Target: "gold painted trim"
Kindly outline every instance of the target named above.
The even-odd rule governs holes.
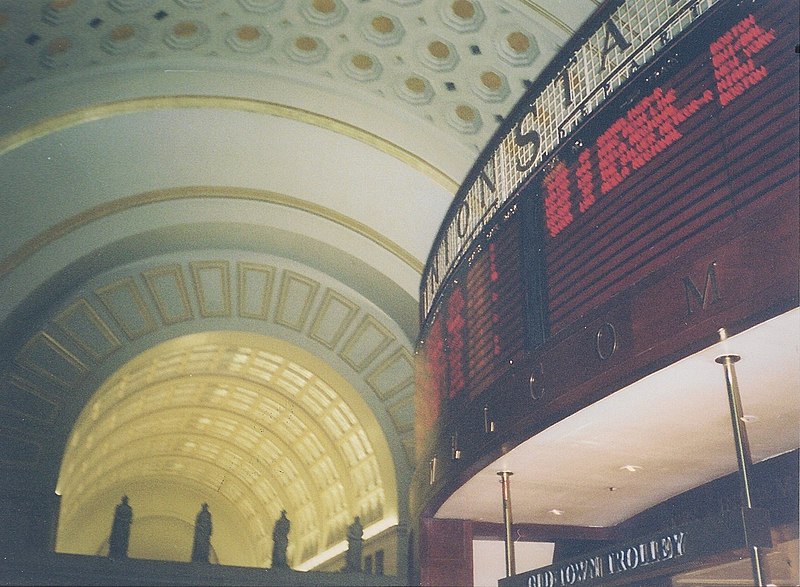
[[[75,384],[89,372],[90,368],[51,334],[42,329],[26,341],[14,360],[16,364],[40,375],[64,389],[72,389]],[[45,364],[35,355],[39,350],[44,350],[54,354],[63,361],[63,365],[71,370],[70,379],[64,378],[64,374],[55,372],[52,368],[51,362]]]
[[[120,339],[115,335],[110,325],[103,319],[95,308],[84,298],[79,298],[53,320],[78,347],[87,353],[96,361],[101,361],[123,345]],[[107,343],[105,350],[96,348],[89,342],[89,338],[72,327],[72,320],[77,317],[79,319],[83,318],[96,329],[96,333]]]
[[[273,266],[240,261],[237,265],[237,306],[239,317],[252,318],[267,320],[272,303],[272,294],[276,270]],[[253,307],[248,303],[251,293],[254,297],[257,292],[248,285],[248,277],[251,273],[263,275],[264,288],[260,293],[261,297],[260,304],[260,312],[249,311],[247,307]],[[256,298],[252,298],[253,306]]]
[[[213,108],[276,116],[297,121],[326,129],[359,141],[394,157],[430,178],[453,194],[459,187],[458,183],[443,172],[408,150],[375,134],[343,121],[307,110],[282,104],[252,99],[221,96],[181,95],[137,98],[99,104],[77,109],[48,118],[12,133],[0,139],[0,156],[27,143],[52,133],[82,124],[121,115],[152,110],[182,108]]]
[[[411,355],[405,348],[401,347],[388,357],[365,378],[367,382],[381,399],[384,402],[390,401],[397,394],[405,388],[411,386],[413,395],[414,373],[414,360]],[[384,389],[380,387],[380,380],[389,370],[405,362],[410,372],[409,376],[404,379],[394,383],[391,387]]]
[[[320,287],[320,283],[308,277],[287,269],[283,273],[280,283],[279,288],[278,302],[276,307],[274,323],[290,328],[299,332],[303,331],[308,321],[312,306],[316,298]],[[298,284],[307,288],[306,299],[302,302],[303,306],[297,319],[296,323],[289,320],[287,316],[287,301],[291,298],[296,299],[300,292],[295,291],[292,296],[290,290],[294,284]]]
[[[89,223],[138,207],[157,203],[197,198],[241,199],[257,201],[286,207],[308,213],[335,223],[368,239],[396,257],[421,276],[423,264],[410,253],[396,243],[370,227],[330,208],[290,196],[267,190],[213,186],[188,186],[180,188],[171,188],[141,193],[95,206],[60,222],[28,241],[0,262],[0,278],[17,268],[21,263],[44,247]]]
[[[154,301],[164,324],[170,325],[195,319],[191,305],[182,266],[178,262],[145,270],[141,274]],[[182,307],[182,313],[170,313],[168,302],[173,293],[177,293]],[[169,288],[174,288],[172,292]]]
[[[201,317],[230,317],[232,312],[231,295],[230,262],[226,261],[190,261],[189,265]],[[210,309],[211,302],[206,294],[206,290],[204,276],[214,280],[219,287],[222,308],[216,309]]]
[[[345,362],[357,372],[360,373],[371,363],[392,343],[397,341],[390,331],[378,320],[369,314],[365,314],[355,331],[350,335],[343,347],[338,354]],[[352,356],[351,352],[356,351],[359,344],[364,344],[362,338],[366,336],[369,329],[371,329],[383,338],[359,362],[356,362],[356,357]]]
[[[344,334],[350,327],[358,312],[359,306],[341,294],[332,289],[328,288],[325,293],[322,301],[317,311],[308,334],[310,338],[324,345],[331,350],[334,350]],[[328,312],[332,308],[334,303],[338,303],[346,309],[346,315],[341,319],[339,324],[329,340],[324,338],[320,333],[322,327]]]
[[[119,280],[98,288],[95,293],[127,337],[132,340],[155,331],[159,327],[145,301],[144,296],[138,285],[131,276]],[[121,309],[118,303],[117,295],[126,295],[130,297],[125,303],[132,302],[139,315],[143,324],[139,330],[132,330],[133,323]]]

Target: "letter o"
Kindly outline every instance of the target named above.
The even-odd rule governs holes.
[[[601,360],[607,360],[614,354],[617,349],[617,335],[615,327],[611,323],[605,322],[598,330],[595,337],[595,349],[598,356]]]
[[[629,569],[634,569],[638,567],[640,562],[639,558],[639,554],[638,550],[634,547],[629,547],[626,552],[625,556],[625,560]]]
[[[537,365],[532,369],[529,380],[529,389],[530,395],[533,400],[538,400],[542,398],[544,394],[544,387],[542,379],[542,369],[541,365]]]
[[[463,238],[468,234],[471,214],[469,202],[465,200],[456,212],[456,228],[459,238]]]

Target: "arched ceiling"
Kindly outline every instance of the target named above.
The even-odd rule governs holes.
[[[269,351],[277,346],[261,335],[227,331],[189,335],[156,345],[116,371],[94,395],[72,430],[57,490],[64,493],[58,539],[70,547],[78,539],[96,548],[107,537],[85,526],[85,511],[110,510],[102,500],[113,490],[126,492],[143,480],[155,478],[183,482],[187,477],[204,489],[213,511],[221,500],[223,511],[235,509],[246,515],[236,522],[247,529],[238,536],[223,524],[214,548],[229,564],[270,566],[271,528],[283,509],[293,512],[292,550],[288,559],[296,564],[343,540],[353,511],[367,524],[398,517],[391,453],[372,412],[354,389],[332,372],[330,384],[323,378],[327,368],[316,359],[281,343],[280,349],[294,351],[291,359]],[[145,511],[151,506],[146,492],[131,495]],[[182,519],[191,525],[198,503],[190,503]],[[339,394],[342,389],[350,391],[346,398]]]
[[[0,433],[0,491],[62,492],[61,549],[92,554],[103,548],[114,506],[126,492],[151,534],[175,537],[189,529],[201,501],[209,501],[215,521],[214,547],[221,563],[267,565],[273,520],[284,507],[294,523],[293,563],[310,567],[344,548],[342,525],[361,514],[368,537],[408,520],[407,490],[413,469],[413,342],[418,328],[417,296],[421,268],[453,194],[483,145],[526,88],[598,4],[595,0],[422,1],[406,0],[0,0],[0,171],[4,212],[0,217]],[[139,556],[154,556],[154,549],[140,544]],[[235,559],[230,544],[248,544]]]

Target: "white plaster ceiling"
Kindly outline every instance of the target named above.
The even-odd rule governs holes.
[[[114,504],[127,492],[153,536],[172,541],[190,531],[199,501],[209,501],[215,516],[215,554],[221,563],[268,564],[269,528],[284,505],[303,537],[291,554],[293,565],[310,567],[343,550],[342,523],[360,513],[368,518],[367,536],[408,520],[407,494],[413,467],[413,341],[418,333],[417,300],[420,270],[449,202],[477,154],[531,82],[598,4],[597,0],[480,2],[476,0],[0,0],[0,200],[0,345],[0,490],[61,493],[66,514],[59,538],[60,549],[91,554],[101,551]],[[304,374],[303,390],[326,384],[344,412],[354,414],[352,438],[365,436],[380,466],[366,477],[348,463],[347,442],[329,435],[318,458],[292,445],[283,452],[303,470],[335,462],[330,485],[307,472],[301,498],[276,489],[277,500],[267,504],[255,486],[282,488],[281,468],[263,458],[250,480],[232,477],[230,494],[210,490],[231,468],[212,454],[243,454],[249,421],[231,404],[220,410],[209,407],[215,389],[232,389],[225,360],[197,378],[181,359],[168,388],[184,390],[185,402],[167,410],[175,419],[142,409],[141,397],[165,398],[165,386],[157,381],[118,386],[131,373],[156,371],[166,355],[190,357],[214,347],[217,356],[270,356]],[[250,381],[242,387],[256,400],[301,408],[306,394],[287,400],[284,385]],[[98,428],[120,432],[100,453],[87,439],[86,424],[96,415]],[[103,470],[88,494],[72,472],[82,462]],[[141,556],[178,556],[173,545],[133,545]],[[243,524],[253,540],[231,559]],[[111,391],[120,392],[112,408],[93,414]],[[321,425],[308,413],[299,420],[310,431]],[[155,433],[173,426],[173,436]],[[233,425],[230,439],[219,432]]]
[[[628,386],[566,418],[509,451],[465,483],[437,510],[436,517],[472,519],[503,523],[503,513],[498,471],[510,471],[513,521],[523,523],[588,527],[612,527],[640,512],[691,489],[738,470],[737,457],[724,370],[717,357],[734,354],[741,358],[734,366],[750,454],[755,463],[799,448],[798,423],[800,419],[800,310],[794,309],[689,356]]]
[[[220,563],[239,538],[230,528],[251,523],[255,537],[240,564],[266,564],[270,538],[262,540],[280,506],[254,497],[254,479],[234,483],[249,499],[209,493],[209,484],[228,469],[209,455],[235,445],[220,432],[227,423],[246,445],[246,419],[229,405],[226,417],[206,408],[216,389],[231,388],[224,361],[194,381],[188,358],[212,347],[217,356],[274,356],[273,364],[298,366],[305,382],[324,382],[353,414],[382,462],[378,485],[388,489],[386,515],[366,529],[369,536],[408,519],[406,496],[413,467],[413,342],[417,333],[417,290],[421,268],[453,193],[500,120],[599,2],[544,0],[0,0],[0,249],[0,483],[0,490],[54,491],[73,425],[79,430],[120,378],[155,370],[168,351],[178,357],[173,384],[186,392],[177,420],[146,416],[135,398],[164,396],[158,379],[127,387],[116,408],[103,411],[102,426],[145,418],[146,426],[132,426],[138,461],[120,446],[103,462],[88,443],[68,458],[114,467],[85,499],[64,473],[63,500],[93,536],[76,551],[96,553],[119,495],[128,491],[147,520],[171,519],[173,531],[190,533],[198,502],[212,502]],[[469,482],[438,515],[501,520],[496,469],[510,467],[516,520],[526,522],[602,525],[625,519],[651,504],[734,467],[721,373],[711,349],[673,367],[666,377],[698,369],[709,379],[688,378],[680,390],[663,389],[659,373],[640,382],[663,401],[640,406],[625,389],[528,442]],[[797,317],[795,312],[778,323],[786,331],[767,339],[796,341],[782,348],[757,347],[763,330],[743,334],[739,371],[745,410],[759,418],[749,425],[756,459],[797,447]],[[309,473],[307,502],[275,490],[289,506],[324,502],[338,525],[359,512],[370,483],[336,501]],[[262,401],[287,401],[279,385],[249,383],[243,387]],[[293,561],[318,562],[344,548],[323,540]],[[315,464],[346,459],[344,444],[333,438]],[[752,370],[789,375],[762,394]],[[600,412],[619,418],[603,435],[583,420]],[[266,465],[256,471],[265,486],[283,487],[278,468]],[[571,434],[573,449],[552,455],[548,442]],[[175,425],[171,443],[141,431]],[[704,393],[715,416],[687,406]],[[565,475],[576,470],[587,474],[567,487]],[[300,463],[308,455],[285,448]],[[248,340],[247,353],[230,339]],[[138,464],[152,458],[146,477]],[[296,522],[308,530],[314,516]],[[209,432],[196,428],[209,417]],[[336,467],[340,480],[352,473]]]
[[[329,114],[340,120],[363,116],[352,101],[374,104],[385,113],[398,113],[418,127],[432,127],[463,145],[473,158],[530,83],[598,4],[598,0],[508,0],[494,3],[467,0],[39,0],[0,2],[0,85],[7,91],[35,81],[60,78],[70,74],[140,68],[161,71],[186,79],[224,71],[249,72],[251,85],[268,85],[277,102],[295,105],[338,95],[340,103],[333,105]],[[302,97],[288,80],[303,86]],[[370,131],[374,124],[358,124]]]

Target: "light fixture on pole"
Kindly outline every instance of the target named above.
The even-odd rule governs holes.
[[[716,357],[715,361],[723,366],[724,370],[733,432],[737,455],[742,501],[741,511],[743,518],[743,525],[747,543],[751,551],[751,561],[754,584],[759,587],[766,586],[763,567],[760,560],[759,545],[755,544],[754,535],[758,532],[751,532],[750,523],[752,519],[751,478],[752,461],[734,364],[742,359],[739,355],[728,353]],[[720,341],[724,343],[728,337],[725,329],[720,327],[719,332]]]
[[[515,574],[515,566],[514,547],[511,530],[512,524],[512,516],[510,490],[510,477],[513,473],[509,471],[500,471],[496,473],[501,477],[502,492],[503,510],[505,533],[505,542],[506,576],[509,577]]]

